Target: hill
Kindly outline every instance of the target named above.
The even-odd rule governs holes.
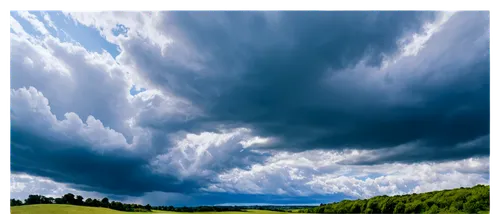
[[[449,190],[445,190],[416,194],[389,196],[379,196],[368,199],[349,200],[323,205],[313,208],[300,210],[299,212],[306,213],[426,213],[430,214],[439,213],[489,213],[490,201],[490,190],[489,186],[482,185],[478,185],[470,188],[461,188]]]
[[[93,207],[79,206],[73,205],[51,204],[38,204],[36,205],[12,206],[11,209],[11,214],[65,214],[69,213],[76,214],[118,214],[131,213],[129,212],[125,212],[114,210],[107,208]]]

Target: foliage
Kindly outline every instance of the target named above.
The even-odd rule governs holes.
[[[302,213],[424,213],[428,214],[443,213],[477,213],[483,211],[489,211],[490,203],[490,195],[489,193],[490,187],[486,185],[478,185],[470,188],[461,188],[450,190],[435,191],[426,193],[390,196],[379,196],[368,199],[346,200],[329,204],[323,204],[317,207],[299,210]]]

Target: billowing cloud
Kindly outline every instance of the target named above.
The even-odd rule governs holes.
[[[280,138],[262,147],[291,150],[361,148],[386,148],[418,141],[424,144],[449,147],[487,135],[489,131],[489,28],[488,13],[463,12],[438,14],[430,13],[364,12],[310,13],[292,12],[270,13],[180,13],[137,15],[139,22],[147,17],[154,28],[147,28],[151,35],[167,35],[169,40],[158,36],[144,37],[134,25],[130,26],[128,37],[114,37],[109,33],[110,27],[105,17],[120,17],[124,14],[69,14],[86,25],[104,29],[103,33],[119,44],[123,51],[118,60],[137,69],[138,74],[164,90],[189,100],[204,112],[203,116],[184,129],[198,132],[202,123],[244,126],[263,136]],[[485,155],[482,150],[470,152]],[[453,154],[442,154],[443,159]],[[156,123],[155,126],[169,126]]]
[[[366,151],[354,151],[339,152],[319,151],[310,151],[299,153],[279,153],[269,159],[265,163],[253,165],[250,169],[234,169],[226,173],[219,175],[219,182],[208,187],[209,191],[221,192],[286,195],[300,196],[317,195],[331,195],[341,193],[353,198],[366,198],[381,195],[387,195],[406,194],[416,192],[424,192],[445,189],[457,188],[463,186],[470,186],[489,183],[489,158],[474,158],[455,161],[436,163],[427,162],[423,163],[407,164],[396,163],[392,164],[360,165],[347,165],[341,164],[345,159],[354,156],[362,156]]]
[[[56,189],[80,191],[84,194],[110,195],[119,200],[145,203],[202,204],[240,203],[322,203],[345,198],[368,197],[381,194],[399,194],[489,183],[489,12],[407,12],[147,12],[49,13],[22,12],[11,14],[11,170],[11,191],[20,197],[31,191],[47,194]],[[104,39],[115,46],[105,46],[101,52],[92,51],[88,45]],[[86,39],[65,32],[98,32],[100,37]],[[59,23],[69,20],[79,29],[71,31]],[[77,41],[56,37],[51,30]],[[20,188],[30,182],[33,188]]]

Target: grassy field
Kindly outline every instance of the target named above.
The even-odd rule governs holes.
[[[11,207],[11,213],[14,214],[67,214],[71,213],[78,214],[122,214],[127,212],[118,211],[105,208],[90,207],[82,206],[69,205],[49,204],[42,204],[38,205],[28,205]]]
[[[131,214],[135,213],[139,214],[143,212],[126,212],[118,211],[106,208],[102,208],[81,206],[68,205],[48,204],[41,204],[39,205],[31,205],[19,206],[11,207],[11,213],[14,214],[76,214],[126,214],[124,213]],[[261,210],[249,210],[246,212],[222,212],[222,213],[227,214],[246,214],[244,213],[253,214],[274,214],[279,212]],[[175,213],[177,212],[161,211],[156,210],[152,212],[156,214],[161,213]],[[205,214],[212,214],[216,213],[221,214],[220,212],[198,212]]]

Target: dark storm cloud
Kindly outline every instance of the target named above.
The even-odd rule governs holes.
[[[147,167],[147,160],[125,152],[105,153],[98,153],[91,151],[87,147],[75,146],[73,142],[59,142],[44,138],[13,128],[11,132],[11,169],[13,173],[17,172],[21,172],[44,177],[49,177],[57,182],[67,183],[72,187],[82,190],[112,194],[135,195],[141,195],[145,192],[153,191],[178,192],[188,193],[193,191],[200,186],[198,181],[180,180],[173,176],[153,174]]]
[[[489,28],[488,12],[463,12],[453,15],[439,32],[432,36],[417,56],[402,58],[384,74],[381,70],[383,56],[398,55],[398,41],[415,33],[423,33],[425,23],[435,21],[436,14],[429,12],[306,12],[254,13],[241,12],[213,13],[195,12],[191,13],[177,12],[164,15],[164,22],[159,25],[166,35],[173,37],[174,41],[167,55],[179,60],[166,61],[153,49],[133,43],[125,50],[134,56],[130,59],[149,80],[178,96],[188,99],[203,111],[205,115],[181,126],[173,127],[194,131],[201,131],[218,124],[251,127],[256,134],[277,139],[270,144],[258,145],[262,148],[297,151],[313,149],[342,149],[346,148],[369,149],[389,148],[417,141],[429,148],[441,152],[437,154],[423,152],[410,160],[414,161],[461,158],[486,154],[484,149],[471,149],[461,155],[454,154],[453,146],[489,134],[489,68],[488,39],[482,39]],[[173,129],[168,123],[146,123],[142,125]],[[378,77],[373,72],[381,73]],[[365,63],[359,66],[362,59]]]
[[[339,164],[354,165],[372,165],[377,164],[398,162],[403,163],[413,163],[419,160],[438,162],[442,161],[463,159],[473,157],[489,156],[490,152],[489,143],[490,145],[490,140],[489,136],[483,136],[470,142],[462,143],[452,146],[445,146],[441,145],[437,146],[429,145],[425,145],[421,143],[408,144],[395,147],[381,149],[368,152],[367,154],[354,157],[349,157],[344,160],[339,162]]]

